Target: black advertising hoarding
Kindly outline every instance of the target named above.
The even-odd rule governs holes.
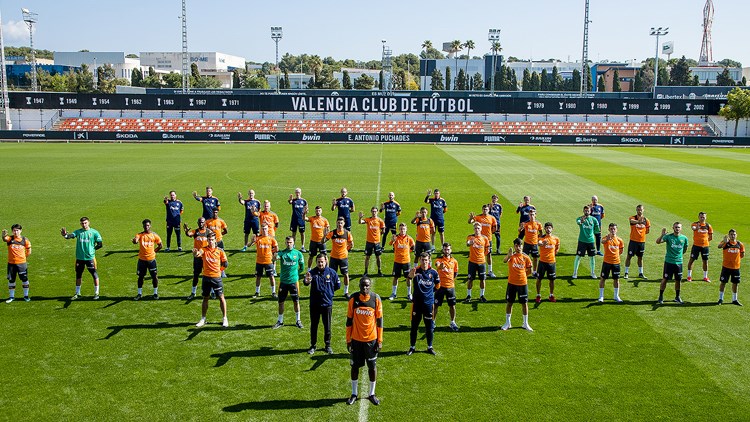
[[[508,98],[477,96],[452,97],[430,96],[371,96],[345,95],[314,96],[302,95],[234,95],[114,94],[91,94],[10,92],[10,108],[19,109],[121,110],[126,111],[156,110],[175,111],[222,111],[326,113],[385,114],[482,114],[563,115],[567,114],[622,115],[716,115],[723,102],[719,100],[680,100],[572,98]]]

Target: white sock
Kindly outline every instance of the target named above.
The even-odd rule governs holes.
[[[81,286],[76,286],[75,289],[75,294],[79,295],[81,292]]]
[[[349,292],[349,285],[345,285],[344,292],[346,294],[350,293]]]
[[[643,274],[643,267],[641,266],[638,267],[639,273],[639,274]]]
[[[511,314],[507,313],[506,316],[506,324],[510,325],[511,319]]]
[[[528,315],[523,315],[523,323],[524,325],[528,325]]]
[[[23,289],[24,297],[27,297],[29,294],[29,289],[28,287],[24,287]]]
[[[99,294],[99,290],[100,286],[98,285],[96,285],[95,288],[95,295],[98,295]]]
[[[721,291],[719,293],[719,300],[722,300],[723,302],[724,297],[724,293],[725,292]]]
[[[370,381],[370,386],[369,395],[371,396],[375,394],[375,391],[376,381]]]
[[[142,288],[137,288],[137,293],[138,295],[142,295]]]
[[[614,298],[619,298],[619,288],[614,288]]]
[[[467,289],[467,296],[471,296],[472,294],[472,289]]]
[[[300,312],[295,312],[296,320],[296,321],[300,321]]]
[[[629,268],[627,265],[625,268],[625,272],[623,273],[628,274],[629,272]]]
[[[493,272],[492,265],[489,265],[489,272]]]
[[[600,288],[599,290],[600,294],[599,297],[602,298],[604,297],[604,288]]]
[[[704,278],[708,278],[708,271],[704,271]]]
[[[284,319],[284,318],[283,314],[279,314],[278,317],[278,321],[279,323],[283,323]]]
[[[10,298],[14,298],[15,296],[15,289],[10,289],[9,292],[9,296]]]
[[[357,396],[358,394],[358,380],[351,380],[352,391],[352,395]]]
[[[484,296],[485,290],[486,289],[480,288],[480,296]]]
[[[256,293],[260,293],[260,286],[256,286],[256,290],[255,291]]]
[[[197,291],[197,286],[193,286],[192,289],[192,294],[195,295]]]
[[[273,285],[272,284],[271,289],[272,294],[276,293],[276,287],[277,286]]]
[[[154,287],[153,290],[153,294],[156,295],[158,294],[158,287]]]
[[[395,285],[393,286],[392,287],[392,296],[396,296],[397,288],[397,286]]]
[[[688,270],[688,275],[687,275],[690,279],[692,276],[692,270]]]
[[[407,286],[407,295],[411,295],[412,293],[412,288],[411,286]]]
[[[732,296],[733,297],[733,301],[737,301],[738,299],[738,295],[737,293],[733,293]]]

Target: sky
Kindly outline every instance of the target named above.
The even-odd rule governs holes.
[[[581,59],[585,0],[551,0],[519,1],[485,0],[461,1],[383,0],[372,2],[319,0],[315,1],[287,0],[282,2],[264,1],[215,0],[211,1],[187,0],[188,45],[191,52],[215,51],[243,57],[250,62],[275,61],[275,44],[270,38],[270,26],[282,26],[283,37],[279,44],[279,54],[316,54],[323,58],[364,60],[380,60],[383,39],[395,55],[408,53],[419,54],[424,40],[430,40],[436,48],[444,42],[473,40],[478,47],[470,53],[479,56],[489,52],[488,28],[501,29],[502,54],[528,60],[555,59],[576,61]],[[56,51],[119,51],[136,54],[147,51],[181,51],[181,0],[129,0],[125,2],[78,0],[33,0],[11,1],[0,0],[5,46],[28,46],[28,29],[22,19],[21,7],[39,14],[34,33],[34,48]],[[656,39],[648,34],[651,27],[669,27],[669,34],[660,38],[660,42],[674,41],[675,57],[685,56],[697,60],[700,55],[704,0],[632,0],[625,2],[590,0],[589,60],[629,62],[655,56]],[[750,67],[750,27],[747,23],[746,2],[737,0],[713,0],[715,11],[712,34],[714,61],[730,58]]]

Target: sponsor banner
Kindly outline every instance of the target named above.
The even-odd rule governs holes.
[[[181,142],[281,142],[308,143],[418,143],[449,144],[453,143],[494,145],[513,144],[544,145],[590,145],[715,146],[750,146],[750,137],[680,137],[658,136],[626,136],[524,135],[472,134],[404,134],[382,133],[289,133],[223,132],[133,132],[63,131],[12,131],[0,131],[0,140],[9,141],[27,141],[58,142],[62,141],[83,142],[160,142],[168,143]]]
[[[721,100],[701,99],[663,99],[571,98],[562,96],[555,98],[489,97],[467,95],[462,97],[444,96],[434,92],[430,97],[384,96],[364,96],[335,92],[327,96],[295,95],[227,95],[203,94],[199,95],[151,94],[83,94],[10,92],[10,107],[22,109],[77,109],[105,110],[234,111],[267,112],[276,111],[307,113],[328,113],[389,114],[393,113],[438,114],[483,114],[488,113],[527,114],[668,115],[716,115],[722,104]]]

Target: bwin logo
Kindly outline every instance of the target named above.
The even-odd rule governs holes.
[[[303,134],[302,140],[305,141],[307,140],[312,141],[320,141],[321,139],[320,135],[309,135]]]
[[[457,136],[453,135],[447,136],[441,135],[440,140],[440,142],[458,142],[459,140],[459,138]]]

